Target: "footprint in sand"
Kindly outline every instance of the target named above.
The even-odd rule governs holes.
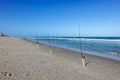
[[[12,76],[12,74],[6,71],[7,72],[1,72],[5,77],[8,76],[8,77]]]
[[[8,56],[8,52],[1,48],[0,49],[0,54],[4,56]]]
[[[4,53],[3,52],[2,48],[0,48],[0,54]]]

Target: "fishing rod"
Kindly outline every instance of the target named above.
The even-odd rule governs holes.
[[[50,56],[52,53],[52,49],[50,45],[51,41],[50,40],[50,34],[48,30],[48,37],[49,49]]]
[[[39,40],[38,31],[38,27],[36,27],[36,31],[35,38],[37,44],[36,45],[39,49]]]
[[[79,27],[79,44],[80,52],[82,59],[82,63],[84,67],[85,65],[85,57],[82,50],[82,44],[81,39],[81,35],[80,31],[81,33],[80,29],[80,25]]]

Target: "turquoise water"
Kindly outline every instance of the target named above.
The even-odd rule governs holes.
[[[119,60],[120,62],[120,37],[80,37],[82,38],[76,37],[48,37],[50,38],[46,37],[34,37],[34,40],[45,44],[54,46],[64,48],[75,51],[80,52],[80,44],[81,42],[82,49],[84,53],[89,54],[100,56],[110,58],[117,60]]]

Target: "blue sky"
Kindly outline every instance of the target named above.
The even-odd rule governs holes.
[[[13,36],[34,35],[38,34],[39,35],[47,35],[49,31],[49,34],[55,36],[78,36],[79,26],[80,26],[81,35],[84,36],[120,36],[120,1],[118,0],[0,0],[0,32]]]

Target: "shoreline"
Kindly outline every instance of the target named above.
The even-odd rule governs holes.
[[[0,37],[0,79],[3,80],[119,80],[120,78],[120,62],[115,60],[109,59],[104,58],[85,54],[86,58],[87,64],[84,68],[82,65],[81,60],[81,55],[76,52],[59,48],[52,47],[52,54],[49,54],[48,46],[47,45],[39,44],[39,45],[35,42],[29,41],[25,39],[20,38],[6,37]]]
[[[113,60],[118,61],[120,61],[120,57],[116,56],[117,55],[107,54],[98,54],[100,53],[89,51],[91,52],[85,51],[82,53],[85,55],[89,55],[99,57]],[[53,47],[54,48],[58,48],[63,49],[74,52],[80,54],[80,50],[73,48],[75,49],[68,47],[66,47],[54,44],[50,44],[45,42],[40,41],[38,42],[29,40],[27,41],[35,42],[35,43],[44,45]],[[25,40],[27,40],[26,38]]]

